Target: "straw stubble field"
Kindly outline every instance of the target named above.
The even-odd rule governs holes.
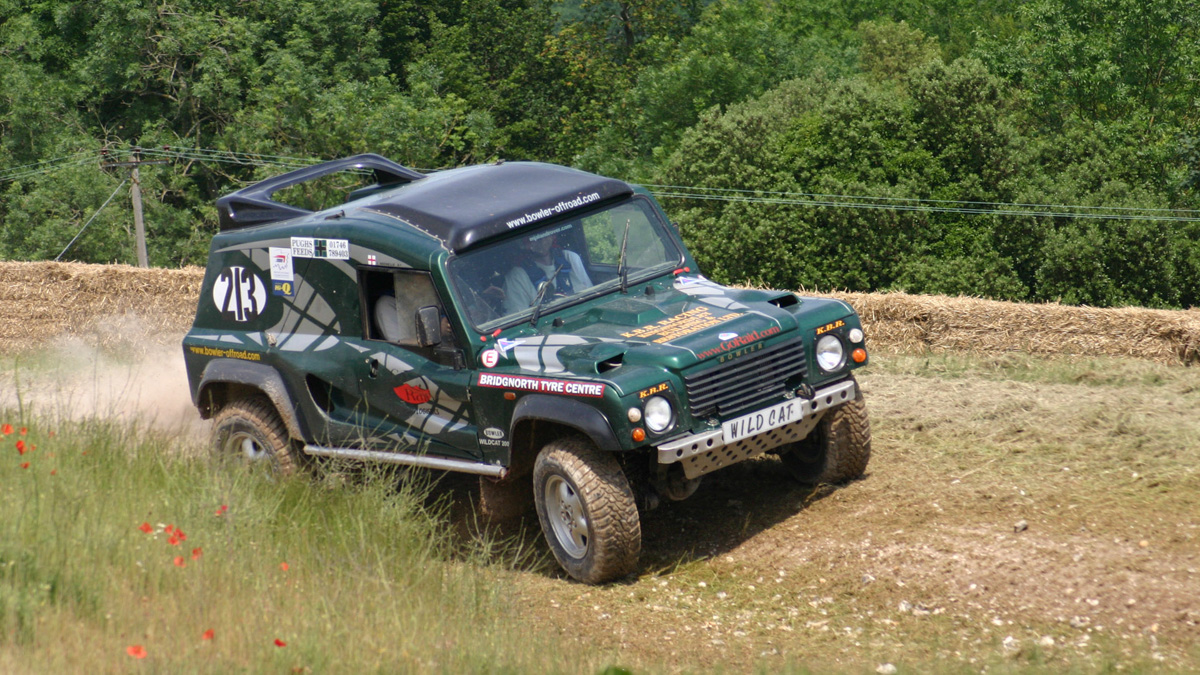
[[[852,672],[992,670],[1200,670],[1200,414],[1200,311],[1106,310],[900,295],[837,294],[861,312],[873,350],[873,363],[860,377],[872,416],[874,453],[867,478],[841,487],[806,490],[786,480],[774,459],[752,461],[709,477],[694,498],[643,515],[644,561],[635,579],[591,589],[561,579],[544,555],[495,554],[490,565],[472,558],[482,577],[504,589],[490,612],[501,612],[517,632],[496,631],[497,640],[528,633],[549,650],[545,659],[507,663],[579,672],[614,664],[652,672],[729,670]],[[194,311],[201,271],[0,262],[0,353],[48,369],[56,354],[81,352],[178,360],[177,344]],[[450,509],[460,539],[470,539],[470,481],[449,482],[460,497]],[[535,520],[525,520],[524,531],[504,532],[511,550],[541,551]],[[199,426],[173,432],[200,437]]]

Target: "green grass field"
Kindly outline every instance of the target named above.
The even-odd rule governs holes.
[[[904,672],[1191,672],[1200,667],[1200,371],[1133,360],[879,355],[861,379],[872,415],[875,452],[867,478],[844,487],[809,490],[782,479],[775,459],[749,462],[711,476],[692,499],[643,515],[644,560],[636,577],[598,589],[574,584],[555,571],[534,524],[513,535],[478,534],[462,479],[330,466],[282,482],[214,461],[205,453],[203,432],[66,413],[67,406],[1,408],[0,481],[0,673],[92,672],[601,672],[615,664],[640,672],[871,672],[888,663]]]
[[[509,619],[516,610],[505,595],[485,537],[452,539],[446,526],[446,506],[429,497],[428,480],[380,471],[345,473],[325,469],[316,477],[281,481],[214,465],[191,447],[195,441],[128,424],[57,421],[0,412],[0,422],[14,426],[0,443],[0,587],[0,673],[123,672],[147,666],[158,672],[483,672],[575,671],[583,666],[540,644]]]

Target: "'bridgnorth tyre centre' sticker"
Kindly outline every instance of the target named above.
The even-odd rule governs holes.
[[[476,384],[486,387],[588,397],[603,397],[606,384],[586,382],[485,373],[480,373]]]

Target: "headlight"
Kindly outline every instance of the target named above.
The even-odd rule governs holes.
[[[652,431],[656,433],[661,433],[670,428],[673,423],[673,410],[669,401],[661,396],[653,396],[646,401],[645,406],[645,424]]]
[[[819,367],[826,372],[832,372],[842,367],[845,360],[845,354],[843,346],[840,340],[835,335],[826,335],[819,339],[816,346],[816,357]]]

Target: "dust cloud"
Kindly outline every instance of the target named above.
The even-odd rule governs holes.
[[[44,349],[23,356],[0,356],[0,409],[22,414],[22,418],[39,417],[54,420],[77,420],[100,418],[130,423],[200,439],[207,434],[209,423],[201,419],[191,400],[180,344],[127,345],[119,349],[98,349],[80,338],[60,337],[49,342]]]

